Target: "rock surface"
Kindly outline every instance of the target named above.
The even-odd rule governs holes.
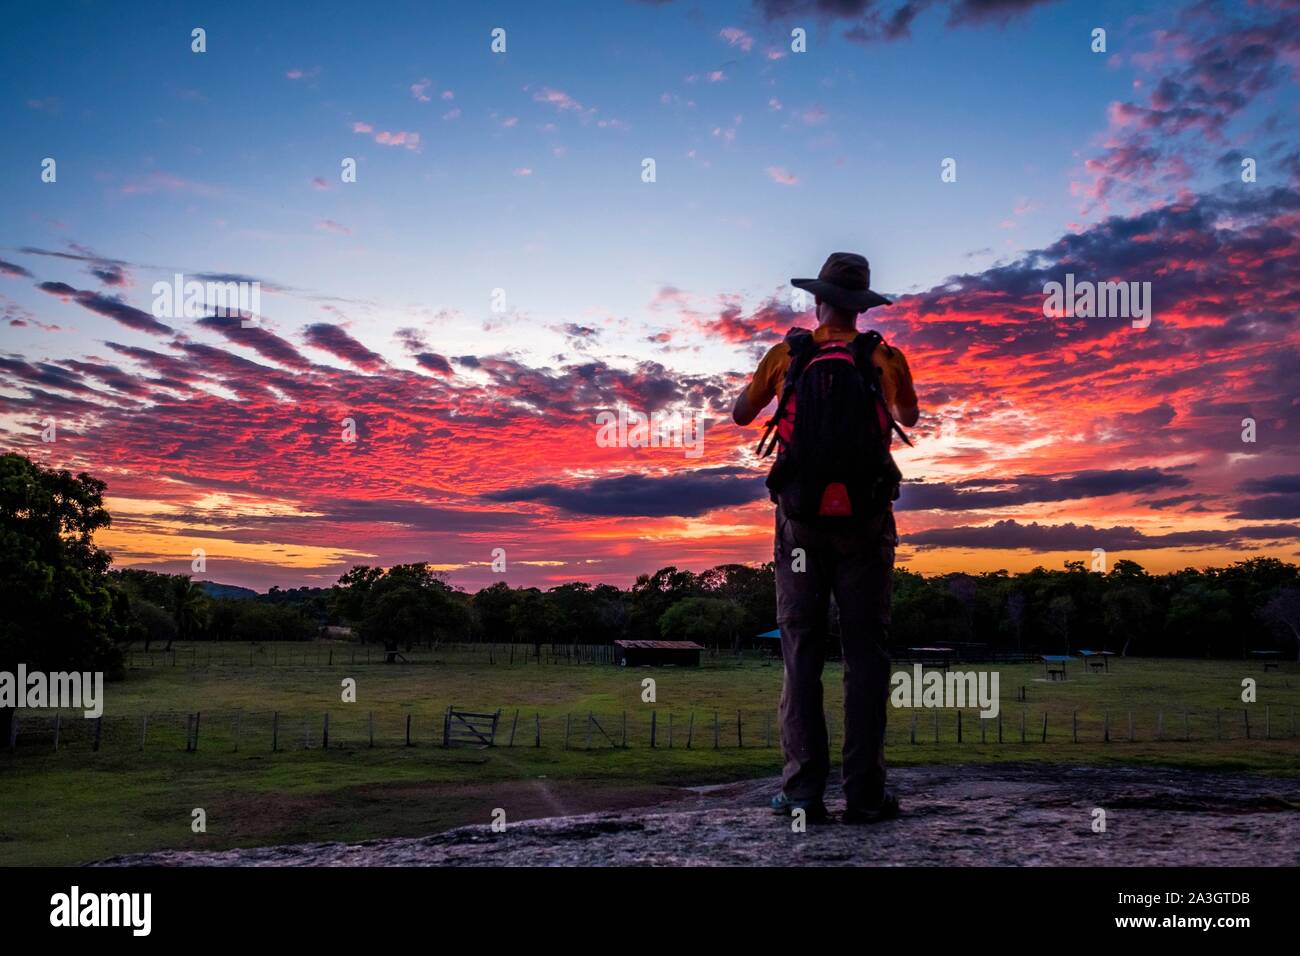
[[[891,783],[903,801],[903,817],[870,826],[849,826],[836,822],[793,833],[789,820],[772,816],[765,805],[779,784],[774,778],[691,790],[679,801],[640,809],[512,822],[502,834],[483,826],[464,827],[429,837],[283,846],[214,852],[164,851],[113,858],[100,865],[346,866],[860,865],[946,865],[1297,866],[1300,862],[1300,783],[1296,780],[1151,768],[1005,764],[898,768],[891,771]],[[1094,807],[1105,810],[1106,833],[1093,833]],[[840,793],[827,794],[832,811],[843,809]]]

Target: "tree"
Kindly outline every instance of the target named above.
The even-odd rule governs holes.
[[[745,617],[743,610],[732,601],[716,598],[693,597],[681,600],[668,609],[661,618],[659,624],[660,635],[666,640],[694,641],[706,646],[736,645]]]
[[[188,577],[177,575],[173,580],[171,595],[173,620],[175,625],[175,636],[183,641],[192,639],[197,633],[206,627],[209,617],[209,602],[201,586]],[[169,636],[164,650],[171,650],[173,637]]]
[[[1288,633],[1297,643],[1296,659],[1300,662],[1300,588],[1283,588],[1276,591],[1259,613],[1264,621]]]
[[[16,454],[0,455],[0,670],[14,672],[20,662],[35,671],[100,671],[115,679],[123,671],[120,643],[128,637],[129,600],[107,575],[111,556],[92,542],[94,533],[109,526],[111,519],[102,502],[105,483],[86,474],[50,469]],[[0,710],[0,734],[7,734],[12,710]]]

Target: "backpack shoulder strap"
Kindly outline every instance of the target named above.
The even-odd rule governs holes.
[[[852,343],[855,361],[866,382],[869,389],[875,397],[884,411],[891,430],[896,433],[905,444],[912,446],[912,442],[895,420],[884,398],[883,391],[880,386],[880,371],[876,366],[872,357],[878,345],[889,349],[880,333],[875,330],[867,330],[856,337]]]
[[[765,425],[765,431],[758,444],[757,453],[759,458],[767,457],[776,446],[776,439],[773,433],[785,412],[788,398],[796,386],[799,377],[817,351],[817,345],[813,333],[805,328],[793,327],[787,333],[784,339],[790,354],[775,412]]]

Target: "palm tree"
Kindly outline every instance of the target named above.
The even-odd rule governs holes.
[[[187,640],[207,623],[208,605],[206,593],[201,586],[188,577],[178,575],[173,579],[172,590],[172,607],[173,619],[176,626],[176,636],[183,640]],[[169,638],[165,651],[171,650],[173,639]]]

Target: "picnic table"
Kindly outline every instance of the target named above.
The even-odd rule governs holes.
[[[1066,665],[1073,659],[1067,655],[1041,655],[1041,659],[1045,665],[1047,675],[1050,680],[1055,680],[1059,677],[1063,682],[1066,678]]]
[[[913,647],[907,648],[910,658],[914,661],[921,664],[923,669],[927,664],[940,669],[946,674],[954,654],[953,648],[939,646],[930,647]]]
[[[1276,650],[1257,649],[1249,652],[1251,657],[1256,660],[1262,661],[1264,670],[1277,669],[1280,664],[1281,652]]]
[[[1096,651],[1088,649],[1084,649],[1079,651],[1080,656],[1084,658],[1086,665],[1097,671],[1101,669],[1109,670],[1109,657],[1114,656],[1114,652],[1106,651]]]

